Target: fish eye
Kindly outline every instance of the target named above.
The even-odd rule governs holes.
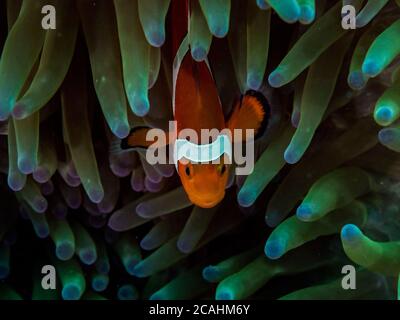
[[[189,166],[186,166],[185,169],[185,174],[189,177],[190,177],[191,171]]]

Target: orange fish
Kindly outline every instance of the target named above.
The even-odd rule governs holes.
[[[222,107],[217,89],[208,61],[196,62],[191,55],[186,36],[176,51],[174,62],[173,83],[173,112],[176,123],[176,134],[171,136],[169,132],[167,136],[174,137],[166,143],[174,143],[174,138],[179,135],[182,130],[187,129],[194,130],[201,138],[201,129],[216,129],[220,132],[224,129],[232,130],[237,129],[254,129],[255,135],[265,123],[267,101],[261,93],[253,91],[249,91],[239,99],[234,108],[228,121],[225,120]],[[228,178],[229,164],[225,163],[222,155],[219,164],[207,163],[196,163],[189,161],[177,161],[177,170],[184,189],[192,203],[202,208],[211,208],[218,204],[224,197]],[[139,128],[132,131],[122,144],[123,149],[140,146],[147,147],[154,142],[145,140],[147,128]]]

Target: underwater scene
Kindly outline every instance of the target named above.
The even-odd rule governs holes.
[[[400,0],[0,0],[0,300],[365,300],[400,300]],[[203,139],[204,131],[212,132]]]

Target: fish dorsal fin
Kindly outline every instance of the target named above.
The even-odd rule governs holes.
[[[186,35],[183,40],[178,50],[173,62],[173,90],[172,94],[173,108],[173,114],[175,114],[175,106],[176,86],[179,72],[183,62],[187,55],[192,55],[191,54],[189,44],[189,37],[190,36]],[[205,63],[206,66],[209,73],[209,79],[207,80],[212,80],[214,83],[214,80],[209,62],[207,58],[201,63]],[[199,62],[195,62],[192,58],[191,56],[190,56],[190,60],[195,64],[200,64]],[[199,79],[195,79],[199,81],[201,80]],[[218,100],[219,102],[219,98],[218,96]]]
[[[172,95],[173,109],[173,113],[175,116],[175,104],[176,86],[179,70],[183,61],[184,58],[189,51],[189,43],[188,34],[183,40],[180,46],[174,59],[173,66],[173,90]]]

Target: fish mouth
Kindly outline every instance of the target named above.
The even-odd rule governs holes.
[[[189,198],[192,203],[199,207],[207,209],[208,208],[212,208],[214,207],[221,202],[224,197],[225,193],[224,191],[220,193],[216,196],[217,197],[213,196],[212,199],[207,199],[194,195],[190,195]]]

